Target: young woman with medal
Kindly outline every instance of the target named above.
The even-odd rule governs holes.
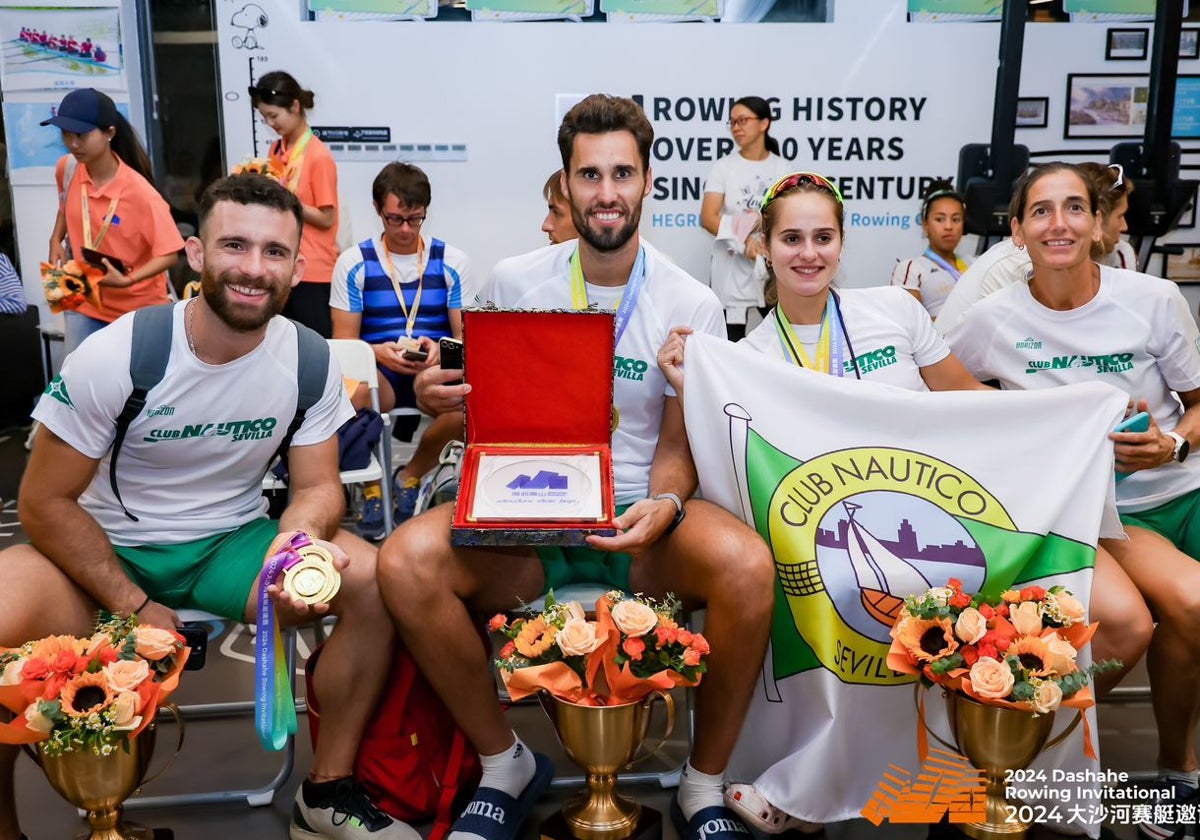
[[[301,242],[301,252],[307,262],[301,282],[293,290],[283,313],[308,326],[327,338],[332,337],[332,325],[329,307],[331,277],[337,257],[338,201],[336,164],[326,146],[313,133],[307,122],[306,111],[314,106],[314,92],[304,89],[288,72],[274,71],[263,76],[249,91],[252,103],[264,121],[280,137],[270,146],[270,158],[283,184],[301,200],[304,225]]]
[[[52,117],[40,124],[57,126],[70,153],[59,160],[55,172],[60,199],[58,213],[50,239],[48,262],[58,265],[71,259],[102,269],[100,308],[87,301],[77,309],[64,313],[65,349],[69,354],[88,336],[129,311],[168,301],[167,269],[175,264],[183,243],[168,206],[154,185],[150,162],[133,129],[108,96],[89,87],[67,93]]]
[[[920,257],[900,261],[893,270],[891,284],[908,290],[926,309],[932,319],[936,319],[946,299],[967,267],[967,262],[955,252],[964,236],[964,201],[948,181],[935,181],[927,190],[921,205],[921,227],[930,244]]]

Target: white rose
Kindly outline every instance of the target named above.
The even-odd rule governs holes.
[[[983,637],[987,632],[987,621],[977,609],[968,606],[959,616],[955,623],[954,630],[959,640],[967,644],[973,644]]]
[[[1057,674],[1064,675],[1077,670],[1076,661],[1077,651],[1071,643],[1056,633],[1049,633],[1044,640],[1050,655],[1046,664]]]
[[[580,602],[573,601],[565,604],[564,607],[567,618],[582,621],[586,620],[586,613]]]
[[[1074,596],[1065,590],[1057,593],[1049,593],[1047,597],[1053,600],[1060,614],[1071,624],[1084,621],[1086,617],[1086,607]]]
[[[1039,714],[1052,712],[1059,708],[1063,698],[1062,688],[1055,682],[1050,680],[1045,680],[1038,685],[1030,702],[1034,710]]]
[[[136,728],[141,719],[137,714],[140,697],[136,693],[129,691],[121,691],[115,698],[109,708],[110,713],[115,729],[123,730]]]
[[[990,657],[980,657],[970,669],[969,676],[974,691],[981,697],[995,699],[1004,699],[1010,694],[1015,682],[1013,674],[1008,665]]]
[[[600,645],[600,640],[597,636],[595,623],[573,618],[566,621],[556,637],[556,642],[565,656],[588,655]]]
[[[658,616],[649,606],[634,600],[626,600],[620,602],[613,607],[611,613],[613,620],[620,632],[627,636],[640,637],[651,631],[658,622]]]
[[[150,676],[150,670],[148,662],[141,659],[135,660],[117,660],[106,665],[103,669],[109,688],[115,692],[124,692],[133,691]]]
[[[1009,621],[1020,635],[1039,635],[1043,628],[1041,617],[1041,605],[1034,601],[1026,601],[1019,604],[1013,605],[1010,609]]]
[[[22,657],[15,660],[6,665],[0,675],[0,685],[18,685],[22,682],[21,671],[25,664],[26,660]]]
[[[48,718],[40,713],[36,702],[28,706],[24,713],[25,720],[29,729],[45,734],[49,734],[53,728],[53,722]]]

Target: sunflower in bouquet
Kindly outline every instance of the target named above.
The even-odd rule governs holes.
[[[99,310],[103,308],[100,291],[100,280],[106,275],[103,270],[72,259],[64,264],[56,266],[46,262],[40,263],[43,290],[51,312],[56,313],[77,309],[87,301]]]
[[[283,170],[273,158],[245,158],[242,162],[232,168],[231,175],[250,174],[262,175],[278,182],[282,182]]]

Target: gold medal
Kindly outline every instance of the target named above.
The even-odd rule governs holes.
[[[620,421],[620,413],[618,407],[614,404],[612,408],[611,419],[611,431],[615,431],[618,429]]]
[[[296,550],[301,559],[284,572],[283,588],[295,599],[310,605],[330,602],[340,589],[340,575],[334,566],[332,553],[318,545],[307,545]]]
[[[420,349],[420,343],[415,339],[405,336],[401,336],[396,341],[396,343],[401,350],[411,350],[415,351]]]

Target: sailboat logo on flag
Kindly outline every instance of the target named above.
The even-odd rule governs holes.
[[[966,589],[985,590],[989,546],[1016,527],[999,501],[969,474],[936,457],[900,448],[866,447],[823,453],[803,462],[775,448],[746,424],[744,444],[749,501],[758,530],[772,546],[778,575],[776,613],[772,639],[772,656],[776,680],[814,668],[824,668],[847,683],[889,685],[913,681],[913,676],[895,672],[886,665],[890,631],[906,597],[958,577]]]

